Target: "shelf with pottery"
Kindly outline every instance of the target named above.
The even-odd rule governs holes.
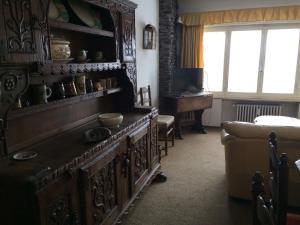
[[[110,31],[103,30],[98,28],[93,28],[85,26],[60,21],[52,19],[49,19],[49,23],[50,27],[60,29],[66,30],[79,32],[89,34],[97,35],[105,37],[114,37],[114,33]]]
[[[121,92],[122,89],[119,87],[115,88],[112,88],[85,94],[83,95],[79,95],[72,97],[67,98],[50,102],[47,103],[34,105],[17,109],[11,111],[9,118],[12,119],[29,115],[42,112],[45,111],[68,105],[71,105],[80,102],[88,100],[99,97],[101,97]]]

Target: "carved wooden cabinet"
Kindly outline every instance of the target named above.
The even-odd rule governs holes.
[[[50,59],[49,42],[49,32],[47,19],[48,13],[48,2],[41,0],[36,1],[34,0],[0,0],[1,8],[1,15],[2,19],[0,21],[0,63],[13,63],[36,62],[43,62]]]
[[[101,14],[102,28],[91,27],[83,23],[70,8],[69,1],[61,0],[71,19],[67,22],[48,18],[49,0],[0,0],[0,153],[0,225],[105,225],[116,224],[141,190],[154,179],[160,169],[160,156],[157,141],[157,118],[158,112],[156,108],[135,108],[137,84],[135,30],[135,9],[137,5],[127,0],[77,0]],[[99,89],[60,99],[52,96],[46,101],[35,103],[32,98],[34,85],[45,88],[50,87],[55,92],[55,84],[73,82],[79,77],[88,79],[95,84],[101,80],[115,80],[118,86]],[[112,134],[103,140],[87,144],[82,135],[87,131],[100,126],[97,118],[99,113],[119,112],[123,114],[124,119],[121,125],[110,129]],[[80,63],[76,60],[64,62],[53,59],[50,52],[52,35],[63,36],[70,42],[71,58],[76,58],[76,54],[82,49],[88,50],[89,60]],[[36,157],[23,161],[14,160],[15,154],[20,152],[33,152]],[[93,55],[102,50],[104,57],[103,61],[93,61]]]

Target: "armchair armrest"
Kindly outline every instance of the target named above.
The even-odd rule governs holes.
[[[224,145],[228,142],[236,139],[236,137],[232,135],[231,135],[228,133],[223,129],[221,132],[221,143]]]

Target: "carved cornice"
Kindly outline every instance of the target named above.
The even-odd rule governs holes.
[[[122,130],[103,141],[97,145],[89,149],[81,155],[75,158],[70,162],[52,171],[49,170],[48,174],[42,177],[35,177],[36,186],[37,190],[41,190],[49,183],[57,179],[62,176],[67,175],[74,172],[81,164],[91,159],[96,155],[100,153],[104,153],[104,151],[109,149],[109,147],[115,144],[123,137],[127,135],[134,130],[140,126],[145,124],[158,115],[158,111],[159,110],[155,109],[148,114],[143,117],[143,118],[128,126]]]
[[[85,1],[96,5],[97,5],[101,6],[110,10],[117,10],[123,12],[134,12],[138,5],[137,4],[127,0],[87,0]]]

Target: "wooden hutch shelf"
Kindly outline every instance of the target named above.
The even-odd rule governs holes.
[[[102,36],[107,37],[114,37],[114,33],[109,31],[99,29],[95,28],[92,28],[84,26],[74,24],[70,23],[63,22],[50,19],[49,20],[49,25],[54,28],[66,30],[73,31],[90,34]]]
[[[15,119],[19,117],[27,116],[33,114],[38,113],[52,109],[69,105],[95,98],[105,96],[112,94],[117,93],[121,91],[121,88],[112,88],[106,90],[89,93],[84,95],[80,95],[72,97],[54,101],[44,104],[40,104],[22,108],[21,109],[17,109],[11,112],[9,118],[11,119]]]
[[[61,64],[57,63],[49,64],[45,64],[41,66],[40,70],[42,74],[67,74],[71,73],[72,74],[76,73],[89,72],[105,71],[112,70],[121,69],[121,63],[119,62],[113,62],[111,63],[75,63]]]

